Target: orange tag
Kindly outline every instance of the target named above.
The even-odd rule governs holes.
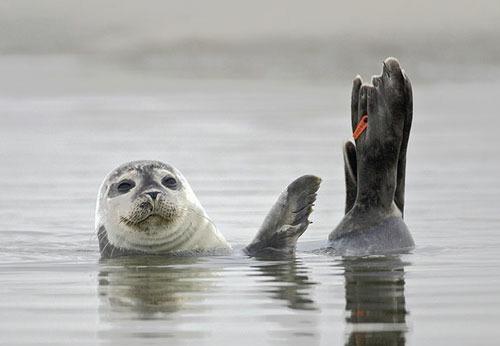
[[[360,120],[353,134],[354,139],[357,140],[366,129],[368,126],[368,115],[364,115]]]

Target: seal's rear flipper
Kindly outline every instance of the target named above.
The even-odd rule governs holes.
[[[399,153],[399,158],[397,172],[397,185],[395,193],[395,202],[404,217],[404,206],[405,184],[406,155],[411,127],[412,123],[413,113],[413,103],[412,88],[411,83],[406,73],[402,70],[405,82],[405,86],[404,90],[406,95],[408,99],[406,106],[406,114],[404,126],[403,131],[403,137],[402,142]]]
[[[347,141],[344,145],[343,150],[344,166],[346,190],[345,211],[345,215],[351,210],[354,205],[356,199],[357,193],[357,163],[356,150],[355,145],[351,141]]]
[[[329,235],[330,246],[336,254],[356,256],[363,256],[367,254],[391,253],[405,251],[414,247],[414,243],[410,233],[403,220],[406,153],[412,118],[412,95],[410,82],[397,60],[393,58],[389,58],[384,61],[382,75],[372,77],[372,85],[362,84],[361,78],[356,77],[353,82],[351,116],[355,145],[347,143],[344,150],[346,177],[346,211],[350,208],[339,224]],[[354,191],[353,186],[357,186],[356,198],[352,204]],[[354,179],[354,170],[356,170],[356,183]]]
[[[280,196],[266,217],[261,227],[253,241],[244,250],[248,255],[253,256],[272,253],[286,254],[290,254],[294,252],[297,240],[304,232],[310,223],[308,218],[312,211],[312,207],[321,182],[320,178],[311,175],[307,175],[299,178],[292,182]]]

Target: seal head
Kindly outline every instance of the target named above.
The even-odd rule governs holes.
[[[100,188],[97,201],[95,226],[98,235],[101,254],[103,258],[134,253],[174,253],[224,251],[232,249],[207,215],[184,176],[174,167],[159,161],[134,161],[122,165],[110,172],[104,180]]]

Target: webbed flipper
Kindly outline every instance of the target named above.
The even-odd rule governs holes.
[[[261,227],[253,241],[244,249],[245,253],[251,256],[276,253],[281,254],[292,254],[295,250],[296,244],[298,239],[305,231],[311,222],[308,218],[312,211],[313,204],[316,199],[316,194],[322,180],[318,177],[310,175],[305,175],[295,180],[283,191],[266,217]]]
[[[330,247],[338,254],[347,254],[351,256],[408,251],[414,247],[414,241],[403,219],[406,154],[412,119],[412,92],[410,81],[396,59],[390,57],[384,61],[381,75],[372,77],[372,85],[364,84],[359,76],[354,79],[351,100],[351,119],[355,144],[348,141],[344,147],[344,155],[346,186],[346,214],[340,223],[329,235]]]

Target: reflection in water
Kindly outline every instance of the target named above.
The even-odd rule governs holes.
[[[293,340],[294,344],[315,345],[319,345],[321,341],[321,335],[319,325],[319,309],[311,296],[313,288],[316,284],[310,280],[307,274],[310,270],[302,261],[296,258],[290,258],[282,261],[258,259],[252,267],[257,270],[250,275],[255,275],[260,278],[264,278],[264,292],[277,302],[281,303],[285,303],[290,310],[290,314],[286,313],[276,314],[274,310],[269,316],[264,317],[268,322],[276,323],[278,327],[268,331],[273,344],[289,344],[290,340]]]
[[[308,269],[298,258],[292,258],[284,261],[265,261],[265,259],[257,259],[257,264],[252,267],[258,270],[258,276],[263,276],[269,278],[269,282],[272,283],[267,291],[271,295],[273,299],[277,299],[285,302],[290,309],[303,310],[318,310],[310,296],[311,286],[317,284],[309,280],[307,273]]]
[[[358,258],[342,260],[345,271],[346,309],[347,314],[346,318],[350,331],[346,345],[405,345],[405,334],[407,330],[406,319],[407,311],[405,306],[404,285],[404,264],[397,256],[392,257]]]
[[[99,275],[98,291],[100,299],[99,316],[104,328],[99,331],[99,338],[105,342],[118,344],[131,338],[138,341],[147,338],[175,340],[208,340],[217,335],[219,327],[222,334],[227,333],[227,326],[240,321],[241,330],[262,332],[276,344],[284,343],[292,339],[312,345],[320,345],[320,330],[318,326],[319,310],[311,298],[312,288],[316,283],[310,281],[308,274],[309,269],[298,259],[281,260],[235,259],[235,263],[226,263],[225,259],[138,257],[110,259],[102,263]],[[248,306],[248,311],[234,310],[234,296],[239,300],[266,302],[256,310]],[[238,280],[245,281],[245,277],[233,277],[232,273],[242,273],[240,265],[250,269],[246,276],[250,285],[257,285],[249,289],[247,285],[241,285]],[[286,312],[281,310],[286,305]],[[248,321],[254,320],[249,326]]]
[[[180,331],[174,323],[175,319],[172,314],[182,310],[186,310],[190,303],[196,303],[203,300],[203,292],[210,289],[217,274],[217,268],[207,266],[198,258],[179,257],[175,258],[148,257],[110,259],[102,263],[99,275],[98,291],[100,300],[99,314],[101,323],[104,327],[98,333],[99,338],[111,344],[121,344],[135,340],[139,343],[146,338],[160,339],[178,337],[190,339],[204,337],[207,333],[195,329]],[[197,304],[198,313],[203,310],[202,304]]]
[[[316,288],[321,288],[310,277],[310,268],[305,265],[302,258],[293,258],[285,260],[239,259],[234,264],[223,259],[142,257],[112,259],[101,264],[98,289],[100,300],[99,313],[103,328],[99,331],[99,339],[112,343],[120,344],[125,340],[151,338],[174,340],[211,340],[214,336],[225,335],[229,325],[239,326],[233,332],[238,334],[240,329],[263,334],[272,344],[285,344],[292,339],[296,344],[319,345],[326,340],[322,328],[321,310],[328,310],[328,306],[322,306],[314,300]],[[397,257],[343,259],[339,266],[344,268],[346,309],[346,319],[348,326],[346,345],[404,345],[407,327],[404,291],[404,263]],[[238,310],[234,310],[234,305],[240,300],[259,302]],[[243,273],[243,268],[249,269],[244,277],[232,273]],[[246,282],[249,286],[235,282]]]
[[[258,276],[263,276],[269,278],[270,286],[267,292],[271,293],[272,298],[285,301],[288,307],[292,309],[303,310],[318,310],[310,296],[311,287],[317,283],[310,281],[307,274],[308,268],[299,260],[294,258],[283,261],[272,261],[258,260],[257,264],[252,267],[258,270]]]
[[[99,274],[99,295],[101,299],[101,306],[111,312],[135,312],[134,318],[145,319],[150,319],[162,314],[168,314],[180,310],[187,300],[191,299],[197,295],[189,295],[189,293],[205,290],[210,284],[211,280],[203,280],[213,275],[213,270],[206,266],[195,265],[200,259],[183,257],[177,258],[147,257],[138,257],[134,258],[120,258],[105,261]]]

